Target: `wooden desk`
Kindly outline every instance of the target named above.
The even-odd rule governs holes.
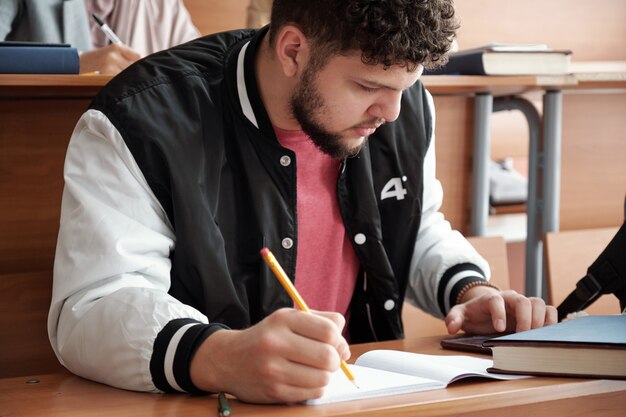
[[[551,91],[564,86],[575,86],[577,81],[572,75],[556,76],[442,76],[422,76],[422,81],[434,97],[437,119],[435,131],[437,139],[437,175],[443,185],[444,195],[442,210],[454,228],[467,235],[480,236],[485,234],[488,215],[489,189],[488,170],[490,155],[491,120],[495,97],[518,97],[525,93],[536,91]],[[557,117],[549,118],[559,120],[560,112],[550,112]]]
[[[35,75],[25,74],[2,74],[0,77],[0,98],[5,99],[46,98],[92,98],[112,77],[108,75],[85,75],[39,74]]]
[[[512,381],[477,380],[455,383],[446,389],[418,393],[317,406],[291,405],[253,405],[231,400],[233,416],[277,417],[350,416],[390,417],[411,416],[492,416],[523,417],[539,415],[617,416],[626,408],[626,381],[555,378],[531,378]],[[131,392],[116,389],[82,379],[65,372],[54,374],[0,379],[0,416],[59,417],[111,416],[118,417],[143,416],[166,416],[204,417],[216,414],[216,398],[210,396],[196,397],[180,394],[167,394],[163,395]],[[352,346],[354,357],[368,350],[380,348],[439,354],[458,354],[438,348],[438,337]]]
[[[545,90],[567,86],[575,87],[579,81],[572,75],[539,76],[535,75],[509,76],[473,76],[451,75],[430,75],[420,77],[423,83],[433,95],[444,95],[475,94],[486,93],[496,96],[501,96],[520,95],[529,92],[540,90]]]
[[[63,182],[63,165],[67,144],[78,119],[88,106],[91,99],[111,77],[105,76],[48,75],[0,75],[0,332],[2,339],[0,346],[0,376],[6,376],[37,372],[49,372],[61,369],[52,351],[47,336],[46,321],[51,296],[53,260],[58,230]]]
[[[565,76],[519,77],[483,77],[465,76],[436,79],[443,76],[424,77],[424,83],[433,91],[445,92],[445,88],[455,88],[475,94],[473,152],[470,234],[479,236],[485,234],[488,215],[488,164],[490,156],[490,115],[492,111],[521,110],[529,124],[529,170],[528,182],[525,293],[530,296],[545,296],[545,275],[543,261],[543,237],[545,233],[558,231],[560,222],[561,172],[561,146],[563,126],[563,93],[601,93],[604,97],[593,101],[588,97],[567,97],[568,104],[579,106],[575,116],[567,118],[565,132],[585,129],[588,134],[582,137],[583,143],[569,147],[586,146],[590,152],[578,154],[576,162],[566,167],[573,174],[570,181],[563,185],[569,189],[580,190],[580,184],[588,182],[588,171],[580,169],[582,160],[596,154],[592,151],[596,146],[591,139],[601,135],[604,143],[610,143],[616,152],[609,157],[623,159],[626,144],[623,133],[619,133],[620,120],[626,108],[626,62],[590,62],[573,64],[573,73]],[[585,192],[569,193],[575,196],[570,207],[586,205],[588,210],[574,210],[578,216],[590,217],[590,213],[597,214],[598,223],[587,225],[593,227],[612,226],[602,222],[615,216],[606,216],[608,210],[598,211],[593,209],[595,199],[617,201],[609,214],[615,215],[622,207],[617,199],[623,199],[626,180],[623,170],[618,173],[612,164],[613,171],[608,174],[612,182],[610,187],[603,187],[606,191],[591,198],[589,192],[594,186],[588,187]],[[543,109],[542,114],[520,94],[538,90],[543,92]],[[605,154],[597,157],[594,164],[586,164],[591,170],[604,166]],[[609,130],[605,136],[599,133]]]
[[[525,295],[541,296],[543,284],[541,240],[543,235],[538,229],[547,223],[546,218],[554,218],[554,213],[558,206],[558,200],[554,195],[554,191],[558,192],[558,155],[553,151],[560,148],[561,132],[561,88],[575,85],[579,82],[572,74],[562,76],[424,76],[423,82],[433,94],[447,94],[464,93],[473,95],[473,119],[470,156],[472,154],[471,181],[467,198],[471,210],[469,222],[469,235],[480,236],[485,235],[489,210],[489,180],[488,171],[490,156],[491,116],[493,111],[517,109],[521,111],[528,121],[530,134],[529,147],[529,168],[527,214],[526,269]],[[531,103],[521,97],[522,94],[540,90],[544,97],[544,112],[542,118]],[[540,167],[539,161],[543,156],[550,161]],[[438,121],[436,128],[437,135],[441,127]],[[445,183],[444,188],[447,195],[448,190]]]

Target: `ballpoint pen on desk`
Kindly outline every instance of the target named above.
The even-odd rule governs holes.
[[[119,44],[123,43],[121,40],[105,22],[95,14],[91,14],[99,26],[100,28],[111,42],[114,43]]]
[[[284,271],[272,253],[268,248],[263,248],[261,251],[261,255],[281,284],[299,309],[307,313],[311,313],[311,311],[306,304],[295,287],[289,279]],[[341,360],[341,368],[343,372],[352,383],[358,388],[360,387],[356,383],[355,378],[345,361]]]
[[[220,417],[228,417],[231,415],[231,411],[229,403],[227,398],[223,392],[218,394],[218,413]]]

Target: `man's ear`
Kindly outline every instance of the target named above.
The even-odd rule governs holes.
[[[308,40],[300,30],[296,26],[288,25],[281,28],[276,38],[275,51],[277,58],[286,77],[294,77],[304,69],[309,59],[310,47]]]

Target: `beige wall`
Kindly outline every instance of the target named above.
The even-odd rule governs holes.
[[[229,30],[243,28],[246,22],[246,9],[248,4],[248,0],[183,0],[190,13],[193,21],[203,35]]]
[[[467,48],[491,42],[547,43],[554,48],[573,49],[575,60],[605,60],[609,59],[626,60],[626,25],[623,20],[626,15],[626,0],[600,0],[596,1],[580,0],[455,0],[455,6],[462,23],[458,38],[462,48]],[[248,0],[184,0],[195,23],[203,34],[243,27],[245,25]]]
[[[547,43],[553,48],[573,50],[573,60],[626,60],[626,0],[514,0],[455,0],[455,7],[461,22],[459,33],[459,43],[462,48],[478,46],[489,42],[530,43]]]

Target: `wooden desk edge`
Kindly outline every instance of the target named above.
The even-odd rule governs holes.
[[[41,74],[0,74],[0,98],[6,99],[49,98],[93,98],[103,86],[111,80],[113,76],[107,75],[87,75]]]
[[[456,76],[441,75],[421,77],[422,82],[433,95],[473,95],[483,93],[491,94],[495,96],[518,95],[539,90],[568,90],[596,88],[600,89],[615,88],[626,88],[626,74],[614,74],[610,76],[601,73],[589,75],[579,75],[571,74],[559,76]],[[0,74],[0,98],[91,98],[114,77],[108,75],[74,75],[52,74]]]
[[[249,404],[233,400],[231,406],[235,415],[258,416],[290,416],[307,417],[356,415],[374,417],[411,416],[417,413],[421,416],[498,416],[505,412],[512,415],[540,410],[555,412],[564,405],[590,411],[599,407],[603,410],[617,410],[626,405],[626,381],[543,377],[509,381],[461,381],[444,390],[437,390],[317,406],[272,406]],[[0,415],[31,415],[36,411],[39,416],[77,416],[89,409],[93,411],[101,401],[101,415],[169,415],[173,412],[190,417],[204,415],[216,406],[216,397],[207,397],[169,394],[164,396],[120,390],[83,379],[68,372],[18,377],[0,379]],[[439,354],[461,354],[453,351],[440,350],[439,346],[440,336],[408,340],[356,345],[352,345],[355,356],[373,348],[409,350]],[[40,383],[26,384],[28,380],[38,380]],[[32,390],[30,395],[25,387]]]
[[[423,76],[422,81],[432,94],[464,94],[489,93],[496,95],[506,95],[521,94],[525,92],[540,89],[560,88],[562,86],[571,86],[576,84],[576,79],[572,76],[444,76]],[[113,77],[108,75],[93,75],[89,76],[54,74],[0,74],[0,97],[19,97],[26,96],[31,97],[92,96]]]
[[[110,75],[91,75],[69,74],[0,74],[0,87],[30,86],[39,87],[57,87],[80,86],[96,86],[100,87],[104,85],[114,77]]]

